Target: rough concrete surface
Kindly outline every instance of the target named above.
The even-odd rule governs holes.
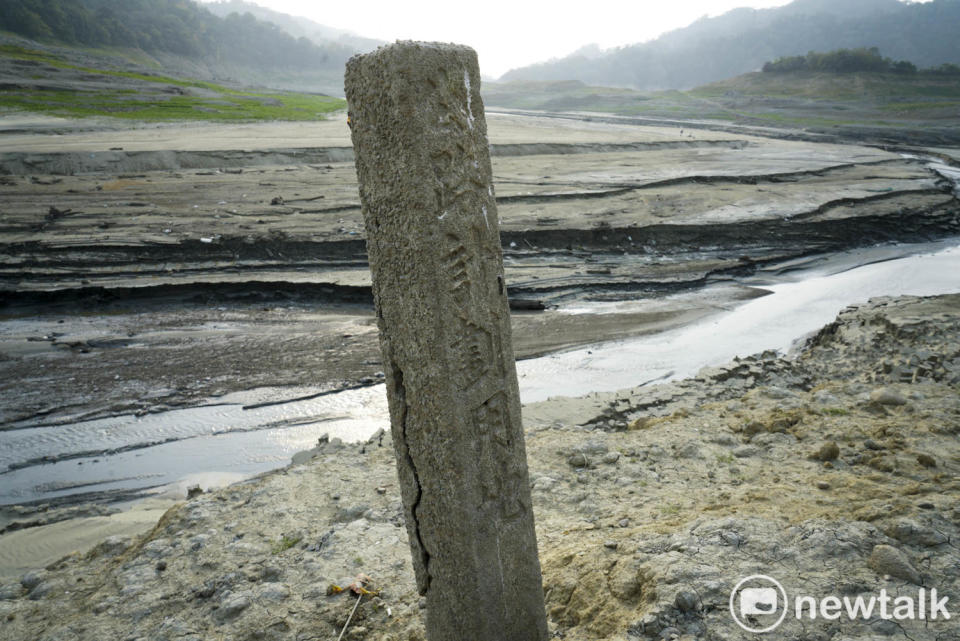
[[[430,640],[505,639],[540,641],[547,636],[511,333],[510,320],[478,67],[474,50],[462,46],[407,42],[384,47],[348,62],[345,80],[373,288],[406,524],[419,590],[427,599],[427,633]]]

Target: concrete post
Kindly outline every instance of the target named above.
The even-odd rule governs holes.
[[[427,630],[429,641],[543,641],[547,636],[540,567],[538,560],[497,216],[476,53],[467,47],[432,43],[400,42],[348,61],[345,81],[375,299],[402,498],[418,587],[427,600]]]

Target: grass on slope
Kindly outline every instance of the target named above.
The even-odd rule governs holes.
[[[95,68],[74,64],[59,56],[50,53],[9,44],[0,46],[0,56],[5,63],[15,65],[26,77],[21,87],[0,88],[0,108],[38,112],[70,117],[102,116],[151,121],[201,120],[241,121],[274,120],[302,121],[323,118],[325,114],[346,108],[344,100],[321,95],[286,92],[273,93],[241,91],[213,83],[131,71]],[[57,89],[43,86],[48,79],[56,88],[65,75],[61,71],[80,79],[75,89]],[[86,87],[92,83],[97,83],[96,87]]]
[[[960,120],[960,82],[955,78],[922,74],[915,76],[874,73],[841,74],[797,72],[793,73],[752,73],[686,91],[675,90],[645,93],[633,90],[591,87],[579,82],[489,84],[485,86],[485,102],[491,106],[552,111],[588,111],[665,118],[762,121],[789,126],[833,126],[849,124],[867,124],[888,125],[890,120]]]

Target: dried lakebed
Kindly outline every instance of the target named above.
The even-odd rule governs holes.
[[[308,162],[318,150],[346,149],[348,131],[342,120],[291,126],[158,127],[119,131],[3,134],[0,167],[22,172],[24,162],[37,162],[35,171],[1,176],[0,290],[0,414],[10,452],[21,438],[33,442],[4,463],[14,465],[3,503],[81,494],[102,500],[126,497],[129,490],[179,479],[198,456],[187,451],[236,431],[230,450],[246,474],[280,464],[323,432],[369,420],[369,415],[331,405],[333,397],[242,411],[242,406],[376,383],[381,366],[369,301],[369,280],[352,162]],[[758,296],[785,273],[818,264],[818,256],[890,241],[922,241],[953,236],[960,227],[955,188],[927,159],[858,146],[775,140],[728,133],[491,115],[490,127],[509,290],[514,302],[557,307],[541,312],[518,311],[513,318],[517,356],[527,357],[684,326]],[[166,452],[178,465],[143,466],[148,452]],[[180,169],[126,167],[145,158],[179,164]],[[92,162],[113,158],[113,171],[81,163],[93,154]],[[186,157],[208,163],[193,169],[181,168]],[[610,303],[639,300],[644,304],[610,308]]]

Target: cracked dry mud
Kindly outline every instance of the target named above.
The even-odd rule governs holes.
[[[728,592],[739,579],[762,572],[778,579],[791,594],[855,596],[879,593],[906,595],[935,587],[954,609],[960,601],[960,503],[960,394],[960,294],[926,298],[879,299],[845,311],[790,358],[768,352],[702,371],[697,377],[656,387],[527,405],[524,416],[545,596],[552,634],[565,639],[746,639],[729,615]],[[411,568],[389,435],[379,434],[364,444],[323,443],[284,470],[194,498],[171,509],[151,532],[137,539],[118,537],[0,586],[4,638],[65,639],[289,639],[336,638],[357,601],[353,593],[332,594],[330,585],[345,586],[366,573],[380,594],[362,598],[344,639],[423,639],[422,611]],[[958,639],[956,621],[894,621],[877,613],[867,621],[786,620],[775,634],[779,639]]]

